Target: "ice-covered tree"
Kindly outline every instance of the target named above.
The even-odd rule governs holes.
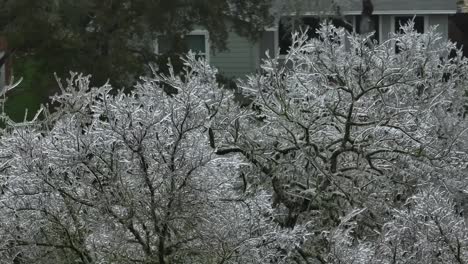
[[[247,107],[238,106],[228,91],[221,89],[216,82],[216,70],[189,55],[183,75],[145,77],[131,93],[117,92],[108,85],[96,88],[89,87],[89,77],[74,74],[54,98],[56,110],[51,113],[45,107],[32,122],[14,123],[7,119],[0,138],[0,252],[2,261],[18,263],[378,263],[467,263],[467,234],[464,211],[468,206],[466,111],[465,95],[467,63],[452,43],[444,41],[433,29],[422,35],[413,31],[411,23],[384,43],[373,43],[371,36],[350,35],[345,30],[326,25],[319,30],[319,39],[307,39],[307,34],[295,34],[293,45],[284,59],[270,58],[264,62],[262,72],[239,84],[254,101]],[[178,92],[169,95],[164,92],[169,86]]]
[[[0,225],[0,252],[3,263],[227,263],[264,256],[251,248],[265,243],[263,235],[275,238],[275,223],[263,220],[270,208],[269,195],[242,195],[237,171],[242,162],[234,156],[217,156],[209,141],[209,134],[226,126],[238,109],[228,93],[217,86],[214,69],[190,56],[184,76],[161,76],[143,79],[132,93],[113,92],[109,85],[97,88],[89,88],[89,77],[74,74],[61,88],[62,92],[53,98],[57,107],[52,114],[45,109],[34,121],[17,124],[9,122],[0,139],[1,218]],[[169,85],[178,91],[170,96],[164,92],[163,85]]]
[[[272,193],[278,221],[284,228],[293,228],[299,224],[309,223],[311,238],[296,251],[306,264],[311,258],[326,264],[332,259],[333,234],[342,223],[342,218],[353,210],[365,209],[356,218],[356,226],[348,234],[360,245],[388,238],[382,230],[397,216],[397,210],[406,210],[405,201],[421,189],[434,185],[444,189],[448,199],[456,199],[456,195],[466,190],[468,182],[464,180],[467,166],[466,139],[465,100],[467,61],[452,43],[443,41],[433,28],[426,34],[415,33],[410,22],[402,34],[394,34],[384,43],[373,43],[370,36],[350,36],[342,29],[326,26],[319,31],[319,38],[308,40],[305,34],[296,34],[290,51],[283,60],[272,58],[265,61],[262,74],[252,76],[240,86],[254,98],[251,109],[245,110],[231,128],[231,136],[218,144],[218,154],[240,153],[254,165],[247,177],[252,186],[268,186]],[[335,263],[364,263],[347,259]],[[345,252],[342,247],[335,252]],[[448,246],[440,251],[452,249]],[[449,211],[455,208],[444,208]]]

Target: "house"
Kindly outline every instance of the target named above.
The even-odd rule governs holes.
[[[197,29],[186,37],[188,47],[204,56],[210,63],[218,68],[221,74],[227,77],[240,77],[255,72],[260,68],[261,60],[265,58],[267,52],[272,56],[278,53],[282,55],[286,53],[291,42],[290,36],[291,30],[285,24],[286,18],[293,16],[302,20],[300,24],[309,26],[311,37],[319,25],[319,18],[327,17],[331,18],[332,22],[340,26],[346,25],[359,32],[359,25],[362,9],[362,0],[308,0],[299,13],[286,13],[281,17],[277,18],[276,23],[264,31],[258,41],[254,42],[237,34],[233,31],[229,32],[227,43],[227,50],[214,52],[210,49],[209,34],[207,30]],[[380,42],[387,40],[390,32],[398,31],[401,24],[405,24],[408,20],[414,19],[415,29],[422,33],[432,26],[438,25],[437,29],[443,37],[448,38],[449,30],[449,17],[457,12],[457,0],[372,0],[374,11],[371,19],[375,30],[376,40]]]
[[[457,0],[372,0],[373,7],[373,11],[371,19],[375,33],[375,39],[380,42],[387,40],[391,32],[396,32],[400,29],[400,25],[406,24],[410,20],[414,19],[415,28],[418,32],[423,33],[430,27],[437,25],[437,29],[445,39],[449,37],[449,17],[457,12]],[[359,33],[359,27],[362,10],[362,0],[342,0],[338,1],[340,17],[332,14],[331,21],[338,26],[351,25],[354,30]],[[290,33],[284,32],[281,18],[278,23],[277,40],[280,54],[286,54],[290,42],[288,40]],[[317,28],[319,24],[319,20],[314,11],[305,11],[301,14],[303,23],[313,29]],[[311,10],[315,7],[319,7],[323,10],[337,10],[331,5],[332,1],[324,0],[309,1],[309,5],[306,9]],[[328,7],[324,4],[318,6],[317,2],[328,3]],[[321,17],[325,16],[322,12]]]
[[[203,57],[213,65],[219,69],[220,73],[227,77],[239,77],[256,71],[260,65],[260,52],[267,49],[262,48],[259,42],[253,42],[246,38],[239,35],[233,31],[229,31],[226,43],[226,50],[222,51],[215,51],[211,48],[209,38],[209,32],[202,28],[197,28],[185,36],[185,45],[194,52]],[[163,54],[170,50],[173,44],[163,36],[158,38],[155,49],[156,54],[157,53]]]

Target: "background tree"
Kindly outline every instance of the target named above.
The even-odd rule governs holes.
[[[221,49],[225,47],[226,36],[229,29],[227,22],[232,22],[234,28],[244,35],[253,38],[271,21],[268,9],[270,5],[269,1],[216,1],[204,0],[188,1],[184,0],[168,1],[100,1],[87,0],[78,2],[65,0],[55,1],[44,0],[33,3],[26,1],[12,1],[4,0],[1,7],[2,32],[8,36],[12,47],[22,54],[31,52],[39,53],[49,60],[57,59],[61,63],[53,67],[58,69],[62,66],[79,70],[83,68],[90,72],[97,74],[96,78],[103,74],[102,81],[124,73],[134,75],[140,73],[132,70],[131,66],[141,66],[154,61],[153,44],[155,34],[162,34],[175,39],[192,30],[195,25],[203,26],[210,31],[210,40],[216,48]],[[181,52],[180,48],[175,45],[176,51]],[[111,65],[115,70],[110,71]],[[108,70],[101,74],[101,70]],[[52,66],[54,61],[50,61]]]
[[[13,108],[14,112],[20,112],[16,119],[23,118],[24,108],[29,107],[20,101],[25,97],[38,98],[38,102],[32,102],[29,108],[46,101],[49,96],[56,92],[55,86],[54,71],[60,76],[68,75],[69,70],[93,74],[93,83],[103,85],[108,79],[118,88],[132,86],[139,75],[150,73],[149,63],[159,62],[162,71],[165,67],[169,56],[175,64],[181,54],[187,51],[181,36],[191,31],[195,26],[201,26],[209,30],[211,47],[219,50],[224,49],[228,31],[233,29],[242,35],[255,40],[260,32],[273,21],[269,12],[270,0],[250,0],[246,1],[236,0],[183,0],[167,1],[85,0],[81,1],[59,0],[41,0],[32,2],[25,0],[1,0],[0,5],[0,33],[7,38],[10,47],[14,48],[14,65],[16,69],[15,75],[24,77],[23,89],[18,89],[21,98],[14,93],[10,95],[11,102],[6,106]],[[154,42],[157,35],[163,35],[171,41],[173,49],[161,57],[154,53]],[[30,110],[35,113],[36,108]]]

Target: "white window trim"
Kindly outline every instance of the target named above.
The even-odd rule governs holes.
[[[278,54],[279,50],[279,25],[278,23],[276,27],[271,27],[265,28],[265,31],[269,32],[273,32],[274,34],[274,50],[272,51],[274,56],[276,56]],[[263,55],[262,53],[261,55]]]
[[[379,17],[379,43],[383,43],[383,17],[382,15],[378,15]]]
[[[199,30],[194,30],[190,32],[187,34],[185,35],[203,35],[205,39],[205,53],[200,55],[204,56],[207,62],[210,62],[210,51],[211,51],[209,38],[209,34],[208,30],[198,29]],[[159,49],[158,38],[156,37],[153,48],[155,54],[160,54],[159,51]]]
[[[158,38],[159,36],[157,35],[153,43],[153,52],[158,55],[159,53],[159,43]]]

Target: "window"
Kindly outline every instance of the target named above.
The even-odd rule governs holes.
[[[372,39],[378,42],[380,41],[380,26],[379,17],[378,15],[374,15],[369,19],[371,20],[370,22],[372,30],[376,32],[374,34],[372,38]],[[361,32],[361,22],[362,16],[356,16],[355,19],[355,25],[356,33],[360,34]]]
[[[185,36],[184,41],[185,39],[185,44],[187,48],[187,50],[191,50],[193,52],[197,54],[197,56],[202,57],[206,59],[206,61],[209,61],[209,36],[208,31],[204,30],[196,30]]]
[[[169,53],[175,50],[182,50],[186,52],[191,51],[195,53],[198,57],[202,57],[209,61],[209,43],[208,32],[205,30],[196,30],[185,36],[181,38],[171,38],[167,36],[158,36],[156,43],[155,52],[159,54]]]
[[[205,57],[206,53],[205,36],[203,35],[189,35],[185,37],[185,42],[188,49],[197,54]]]
[[[419,33],[424,33],[424,23],[425,25],[424,17],[422,16],[415,16],[417,17],[411,16],[397,16],[395,17],[394,18],[394,25],[395,33],[401,32],[401,26],[403,26],[405,25],[414,18],[414,29]]]
[[[280,51],[280,55],[285,55],[289,50],[292,44],[292,32],[304,30],[308,27],[307,34],[309,38],[318,38],[317,30],[323,20],[319,18],[311,16],[307,16],[299,19],[295,19],[290,17],[285,17],[280,19],[278,30],[278,38]],[[341,19],[329,19],[334,26],[339,27],[349,28],[347,23]]]

